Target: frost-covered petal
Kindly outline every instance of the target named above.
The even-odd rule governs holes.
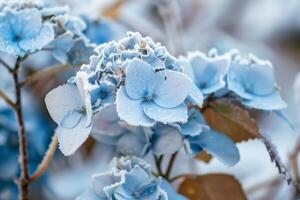
[[[149,102],[147,103],[143,103],[143,109],[146,115],[150,118],[156,121],[164,123],[184,122],[186,122],[188,117],[187,112],[187,107],[185,104],[181,104],[178,106],[174,108],[164,108],[157,105],[157,104],[153,102]]]
[[[76,86],[66,85],[62,85],[52,90],[46,95],[45,100],[46,105],[49,113],[53,120],[58,124],[60,124],[67,113],[80,108],[83,106],[83,102],[80,96],[79,90]]]
[[[73,38],[73,34],[69,33],[71,32],[67,32],[59,36],[48,45],[46,47],[50,49],[54,49],[52,51],[52,53],[55,59],[62,63],[66,63],[68,60],[67,52],[71,49],[74,44]]]
[[[202,107],[204,99],[204,97],[199,88],[193,83],[191,83],[191,85],[188,95],[188,100],[194,105],[198,105],[196,106]]]
[[[83,72],[77,72],[76,77],[76,84],[78,88],[80,95],[83,100],[84,104],[84,107],[86,114],[87,119],[86,124],[87,122],[86,126],[88,126],[91,124],[92,120],[93,113],[92,106],[90,90],[90,84],[89,82],[87,73]]]
[[[19,46],[25,51],[33,52],[33,51],[42,49],[42,47],[43,47],[50,43],[54,38],[54,30],[52,25],[48,24],[43,24],[42,29],[41,27],[40,31],[35,37],[31,38],[27,38],[19,42]]]
[[[189,139],[192,147],[193,145],[198,146],[218,159],[225,164],[229,166],[232,166],[236,164],[240,159],[239,151],[238,150],[235,144],[230,138],[223,134],[212,130],[208,130],[210,131],[203,132],[198,136]]]
[[[71,128],[64,128],[61,126],[58,127],[56,131],[57,131],[60,151],[62,151],[64,155],[68,156],[72,154],[85,142],[89,135],[92,128],[92,125],[86,127],[86,119],[87,118],[83,117],[75,128],[69,129]]]
[[[158,82],[160,82],[154,92],[154,96],[153,99],[155,103],[162,107],[167,108],[177,107],[178,106],[185,100],[189,93],[191,86],[191,81],[187,76],[182,73],[174,71],[166,70],[159,74],[165,77]]]
[[[68,112],[62,120],[60,124],[58,124],[64,128],[66,128],[71,129],[76,127],[79,123],[82,117],[84,117],[83,113],[78,110],[75,110]]]
[[[137,59],[133,59],[127,66],[125,84],[125,88],[128,95],[129,96],[134,99],[138,99],[143,97],[149,93],[151,94],[153,90],[153,87],[155,87],[155,74],[151,66],[147,63],[143,61]]]
[[[270,111],[268,110],[278,110],[286,108],[287,106],[286,102],[282,99],[279,93],[280,92],[274,92],[273,94],[266,96],[257,96],[254,98],[250,100],[242,100],[242,103],[247,106],[253,108],[258,109]]]
[[[275,92],[276,88],[275,76],[274,75],[274,70],[271,63],[267,62],[250,64],[245,62],[237,62],[232,64],[229,71],[227,78],[228,86],[229,90],[234,92],[241,97],[245,99],[253,99],[259,96],[266,96],[270,95]]]
[[[142,100],[135,100],[130,98],[127,94],[124,87],[122,87],[117,91],[116,100],[116,105],[118,116],[129,124],[133,126],[145,126],[147,127],[155,125],[155,121],[146,116],[143,110],[142,104]]]
[[[193,68],[189,61],[185,58],[184,57],[180,57],[179,60],[178,58],[175,64],[177,67],[181,67],[183,71],[182,72],[189,77],[192,81],[193,83],[195,80],[195,78]]]
[[[207,57],[203,54],[197,52],[190,55],[189,59],[193,68],[195,79],[195,83],[201,90],[204,94],[209,94],[214,92],[220,89],[225,86],[225,83],[224,78],[228,70],[229,64],[229,57],[225,56]]]
[[[179,131],[174,127],[167,125],[162,125],[162,124],[158,126],[153,130],[152,141],[151,139],[152,145],[152,150],[156,155],[171,154],[175,153],[177,151],[182,147],[183,143],[183,139]]]
[[[136,196],[134,195],[138,193],[139,186],[140,187],[146,183],[148,183],[150,178],[148,174],[145,170],[138,166],[136,166],[131,170],[126,175],[125,173],[125,178],[126,182],[122,185],[119,187],[115,189],[114,196],[117,199],[122,199],[122,197],[126,199],[138,199],[138,198],[137,194]]]

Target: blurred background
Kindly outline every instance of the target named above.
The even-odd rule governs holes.
[[[284,162],[290,168],[291,160],[295,158],[293,153],[299,144],[300,96],[300,65],[300,0],[294,0],[162,0],[48,0],[48,4],[59,5],[68,5],[72,14],[81,16],[87,23],[85,34],[94,43],[99,44],[124,37],[127,31],[138,31],[143,35],[152,37],[154,41],[162,42],[174,56],[185,55],[188,51],[197,50],[205,52],[212,48],[216,48],[224,53],[232,48],[238,48],[242,54],[254,53],[259,57],[272,61],[283,98],[289,105],[285,112],[294,125],[294,131],[290,126],[277,116],[273,114],[256,115],[261,131],[270,136]],[[254,200],[273,199],[293,199],[294,191],[279,177],[277,169],[270,159],[264,145],[259,141],[254,140],[238,144],[241,155],[241,161],[234,167],[227,167],[213,158],[208,164],[182,155],[176,162],[173,173],[192,172],[203,174],[211,172],[221,172],[233,174],[241,183],[249,198]],[[73,198],[83,191],[88,184],[91,174],[105,171],[113,153],[113,148],[89,139],[80,150],[70,157],[64,157],[58,150],[45,175],[30,189],[35,191],[30,199],[68,200]],[[45,109],[44,98],[48,91],[67,80],[75,71],[69,71],[34,83],[26,87],[24,107],[25,116],[28,133],[33,135],[29,142],[32,147],[30,166],[34,170],[42,157],[53,133],[55,126]],[[0,199],[8,200],[15,199],[16,187],[10,178],[17,175],[18,168],[17,164],[16,127],[13,123],[13,115],[0,100],[0,158],[5,157],[5,166],[0,165]],[[25,75],[40,69],[54,64],[47,52],[29,60],[23,71]],[[0,67],[0,89],[11,90],[10,80],[4,69]]]

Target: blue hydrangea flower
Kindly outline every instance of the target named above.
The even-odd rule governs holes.
[[[78,72],[76,78],[76,86],[72,85],[66,85],[60,86],[54,89],[48,93],[45,99],[46,105],[49,113],[53,119],[58,125],[57,132],[61,151],[66,155],[70,155],[74,153],[82,144],[88,137],[90,133],[92,126],[92,118],[93,112],[92,110],[91,99],[89,91],[89,85],[87,75],[85,72]]]
[[[37,9],[33,8],[31,9],[27,9],[16,11],[14,11],[7,9],[0,14],[0,51],[17,56],[23,56],[26,54],[34,52],[40,49],[46,45],[54,39],[54,33],[53,26],[49,23],[43,23],[41,14]]]
[[[193,52],[188,55],[188,60],[190,64],[186,64],[182,67],[184,67],[184,72],[193,80],[195,84],[201,91],[204,95],[208,95],[217,91],[225,87],[226,84],[224,78],[228,70],[229,66],[230,59],[227,55],[223,55],[207,56],[200,52]]]
[[[205,151],[218,159],[225,164],[229,166],[235,165],[239,161],[240,157],[239,152],[234,142],[228,137],[224,134],[220,133],[209,128],[206,123],[204,118],[200,112],[194,109],[189,112],[189,121],[183,124],[180,124],[180,129],[186,141],[187,150],[190,154],[195,155],[201,152],[201,151]]]
[[[134,58],[128,65],[126,72],[125,86],[123,86],[118,90],[116,99],[117,111],[120,118],[129,124],[135,126],[141,125],[142,126],[150,126],[154,125],[156,121],[166,123],[179,122],[183,122],[187,120],[187,107],[184,103],[184,101],[188,95],[189,90],[191,86],[191,81],[184,75],[178,72],[167,70],[156,73],[148,63]]]
[[[155,178],[151,173],[151,166],[142,160],[135,157],[123,157],[119,159],[115,159],[112,163],[112,167],[110,171],[106,173],[97,174],[93,175],[90,187],[84,192],[75,199],[78,200],[108,200],[112,199],[125,200],[142,200],[140,199],[155,200],[168,199],[167,196],[168,194],[162,189],[161,184],[161,178]]]
[[[285,108],[287,105],[280,96],[278,87],[277,86],[275,78],[274,71],[272,64],[268,61],[261,60],[253,56],[250,56],[249,59],[235,59],[232,63],[229,70],[227,78],[228,85],[228,89],[232,91],[242,99],[242,103],[247,106],[253,108],[264,110],[279,110]]]
[[[100,108],[101,109],[113,103],[114,103],[115,99],[116,88],[115,85],[108,81],[101,81],[98,86],[98,84],[95,84],[91,90],[91,98],[93,109],[96,110]]]

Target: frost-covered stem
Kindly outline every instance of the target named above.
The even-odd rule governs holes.
[[[300,187],[299,189],[300,178],[299,171],[298,158],[300,151],[300,136],[297,141],[296,145],[289,158],[290,162],[291,169],[293,173],[294,178],[296,183],[296,196],[299,197],[300,195]]]
[[[58,144],[58,137],[56,132],[55,132],[52,138],[52,140],[44,157],[43,158],[43,159],[34,173],[30,178],[30,182],[32,182],[39,178],[45,171],[47,168],[57,148]]]
[[[169,180],[173,166],[175,161],[178,154],[178,152],[175,152],[171,157],[166,171],[165,176],[166,179]]]
[[[16,100],[14,109],[16,116],[18,124],[18,128],[19,148],[19,159],[21,172],[19,180],[19,200],[27,200],[28,198],[29,175],[28,165],[28,161],[27,144],[25,127],[23,118],[22,107],[21,89],[19,81],[19,77],[20,61],[22,61],[18,58],[16,62],[16,64],[14,68],[11,72],[13,78],[15,93],[15,98]]]
[[[155,163],[157,169],[158,175],[163,177],[164,175],[162,171],[162,167],[163,155],[162,155],[159,157],[158,158],[155,154],[154,156],[153,154]]]

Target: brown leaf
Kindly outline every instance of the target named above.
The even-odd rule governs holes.
[[[204,116],[206,120],[210,127],[217,131],[225,134],[231,138],[231,139],[237,143],[242,141],[246,141],[250,139],[254,139],[260,136],[258,128],[255,121],[251,117],[248,111],[239,106],[232,103],[223,99],[219,99],[221,100],[216,100],[210,103],[208,108],[204,109]]]
[[[204,151],[201,151],[198,155],[197,154],[195,158],[198,160],[200,160],[206,163],[209,163],[212,158],[212,156],[208,153]]]
[[[179,187],[178,191],[187,198],[191,200],[246,200],[247,198],[240,184],[233,176],[224,174],[209,174],[207,175],[199,176],[192,178],[188,178],[183,181]]]

